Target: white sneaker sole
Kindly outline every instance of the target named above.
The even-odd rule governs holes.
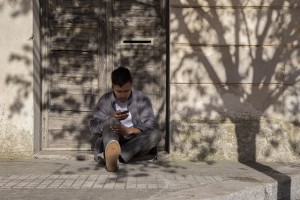
[[[105,149],[105,154],[106,166],[106,170],[110,172],[116,172],[118,169],[118,159],[121,152],[121,149],[119,143],[115,140],[111,140],[107,145]]]

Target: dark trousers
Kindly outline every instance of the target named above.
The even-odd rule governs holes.
[[[119,120],[113,117],[109,117],[104,124],[103,129],[102,138],[102,142],[103,148],[99,148],[99,152],[101,152],[106,149],[105,148],[108,143],[112,140],[115,140],[119,142],[121,147],[121,157],[125,163],[127,162],[137,154],[137,153],[150,151],[150,150],[158,145],[161,138],[161,134],[159,130],[156,129],[143,132],[139,134],[125,136],[119,135],[115,133],[111,130],[111,126],[115,125],[116,124],[120,124]],[[97,149],[97,145],[101,145],[96,142],[95,149],[96,150]],[[99,140],[98,143],[100,143]]]

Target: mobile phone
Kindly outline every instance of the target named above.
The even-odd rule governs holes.
[[[126,111],[122,111],[121,114],[125,114],[129,113],[129,110],[124,110]]]

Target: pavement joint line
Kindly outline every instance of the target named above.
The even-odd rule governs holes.
[[[164,175],[138,176],[131,175],[123,176],[119,176],[116,174],[108,175],[104,174],[97,175],[93,174],[89,175],[59,175],[56,174],[52,175],[21,175],[23,176],[12,175],[0,180],[0,190],[9,189],[30,189],[34,188],[39,189],[90,189],[90,188],[97,189],[144,189],[184,189],[202,186],[203,185],[211,184],[224,181],[229,177],[213,176],[185,175],[178,175],[162,174]]]
[[[17,184],[12,187],[14,188],[22,188],[27,185],[29,184],[28,179],[30,177],[28,174],[28,177],[27,175],[25,179],[25,176],[24,176],[20,178],[22,180]]]
[[[34,188],[40,184],[44,179],[42,176],[39,176],[35,177],[31,177],[33,178],[32,182],[31,182],[25,186],[23,187],[26,188]]]
[[[16,185],[18,185],[18,187],[27,188],[28,184],[29,185],[39,177],[39,175],[32,175],[30,176],[22,181],[23,182],[19,182],[21,183]]]
[[[23,179],[18,177],[15,179],[14,179],[11,181],[5,184],[4,183],[4,187],[12,187],[20,183]]]
[[[117,175],[109,175],[104,184],[103,189],[113,189],[115,187],[117,179]]]
[[[89,175],[80,175],[75,181],[71,187],[71,188],[80,189],[86,180],[87,180],[88,176]]]
[[[96,181],[98,177],[98,175],[90,175],[84,183],[81,188],[92,188]]]
[[[30,176],[28,175],[24,175],[26,176],[20,176],[16,178],[16,179],[12,182],[17,183],[10,186],[12,187],[15,187],[21,183]],[[16,182],[14,182],[15,180],[19,180]]]
[[[62,189],[68,188],[74,183],[79,176],[80,175],[70,175],[68,179],[63,182],[59,187],[60,188],[64,188]]]
[[[92,187],[93,188],[102,189],[108,177],[108,175],[99,175],[97,179]]]
[[[51,175],[49,176],[41,182],[42,183],[35,188],[46,188],[56,180],[59,176],[57,175]]]
[[[14,178],[15,180],[17,176],[13,175],[12,175],[8,177],[7,178],[0,181],[0,187],[5,187],[5,185],[14,180]]]
[[[50,188],[57,188],[61,186],[65,180],[66,179],[70,176],[68,175],[62,175],[60,176],[47,187]]]

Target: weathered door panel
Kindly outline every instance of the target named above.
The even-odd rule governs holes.
[[[47,105],[45,113],[45,132],[43,138],[43,149],[91,149],[91,137],[88,126],[88,122],[91,116],[100,94],[106,86],[105,80],[100,80],[99,77],[103,77],[104,70],[100,67],[100,55],[101,34],[100,29],[106,29],[99,24],[99,13],[100,5],[98,0],[83,1],[77,0],[53,0],[48,3],[47,27],[49,31],[49,36],[47,39],[48,48],[47,55],[48,62],[47,71],[48,83],[46,89],[48,92],[46,101]]]
[[[155,114],[160,124],[163,135],[162,140],[160,145],[161,149],[165,149],[166,143],[165,136],[166,138],[166,61],[166,39],[164,21],[161,14],[161,1],[153,0],[116,0],[112,1],[111,12],[109,18],[109,32],[112,37],[109,42],[110,54],[109,65],[111,69],[121,66],[127,67],[131,70],[133,77],[133,88],[144,92],[151,98]]]
[[[45,55],[47,62],[44,72],[46,72],[43,90],[47,91],[44,100],[42,149],[60,150],[58,149],[72,150],[89,149],[93,146],[88,126],[98,99],[106,92],[110,90],[110,74],[117,66],[125,66],[131,70],[134,80],[134,89],[143,91],[151,98],[156,116],[160,123],[162,131],[165,137],[165,120],[166,100],[165,31],[161,11],[161,1],[153,0],[112,0],[108,1],[96,0],[48,0],[47,7],[46,26],[48,35],[43,40],[47,50]],[[160,146],[165,148],[165,139],[163,139]]]

